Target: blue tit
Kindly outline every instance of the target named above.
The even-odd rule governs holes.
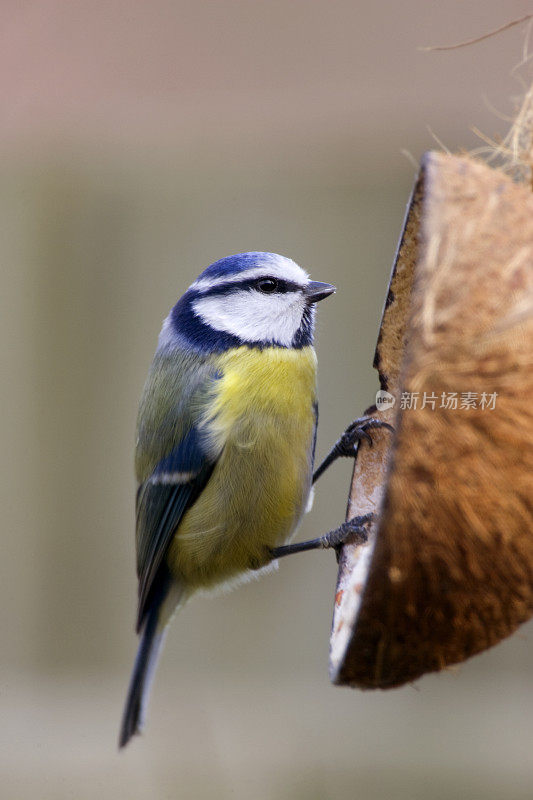
[[[138,486],[136,498],[136,535],[138,590],[137,630],[141,638],[126,701],[119,741],[122,748],[143,726],[151,681],[170,618],[195,592],[235,586],[277,566],[272,550],[289,541],[310,504],[317,419],[316,378],[317,363],[313,343],[315,304],[335,291],[331,284],[313,281],[294,261],[273,253],[250,252],[222,258],[204,270],[171,310],[162,327],[157,348],[142,395],[138,417],[135,463]]]

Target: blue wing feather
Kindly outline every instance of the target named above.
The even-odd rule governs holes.
[[[199,472],[205,464],[205,457],[204,450],[200,436],[196,427],[192,427],[186,435],[181,440],[176,448],[158,462],[152,474],[153,478],[176,472]]]
[[[137,570],[139,581],[139,599],[137,629],[141,629],[149,609],[152,597],[161,583],[167,580],[168,572],[165,562],[165,556],[175,532],[184,513],[195,501],[208,480],[216,461],[209,459],[202,447],[197,428],[192,428],[173,451],[158,462],[150,477],[139,487],[137,495]]]

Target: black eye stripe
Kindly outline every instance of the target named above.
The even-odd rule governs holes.
[[[221,296],[229,294],[239,290],[258,290],[258,284],[263,281],[272,280],[277,284],[275,291],[277,293],[297,292],[302,291],[303,287],[295,282],[284,280],[273,276],[265,275],[259,278],[244,280],[240,282],[222,283],[220,285],[211,287],[209,290],[199,293],[201,297],[212,296]]]

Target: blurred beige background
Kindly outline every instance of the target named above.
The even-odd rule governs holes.
[[[225,254],[263,248],[292,256],[318,279],[335,282],[339,293],[320,308],[318,331],[321,413],[319,457],[350,420],[372,401],[377,384],[371,361],[389,271],[415,169],[402,150],[415,156],[435,145],[428,125],[450,149],[479,147],[470,125],[496,137],[508,126],[490,107],[509,115],[522,88],[510,72],[523,56],[524,28],[452,53],[422,53],[417,46],[462,41],[533,10],[526,0],[411,0],[368,3],[335,0],[170,2],[45,0],[0,6],[0,176],[2,285],[0,325],[3,546],[0,583],[2,620],[0,790],[1,798],[179,798],[416,800],[530,798],[533,781],[533,628],[530,624],[496,648],[449,673],[424,678],[415,685],[379,694],[333,689],[327,677],[328,640],[336,571],[332,554],[309,553],[283,562],[278,573],[217,600],[196,599],[174,622],[157,679],[146,733],[119,755],[115,749],[122,704],[136,646],[132,453],[136,405],[163,316],[200,269]],[[351,466],[343,462],[322,480],[301,537],[310,537],[339,523],[344,511]]]

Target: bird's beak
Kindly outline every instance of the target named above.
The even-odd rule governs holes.
[[[336,291],[336,287],[328,283],[314,281],[310,281],[304,289],[304,294],[308,303],[315,303],[327,297]]]

